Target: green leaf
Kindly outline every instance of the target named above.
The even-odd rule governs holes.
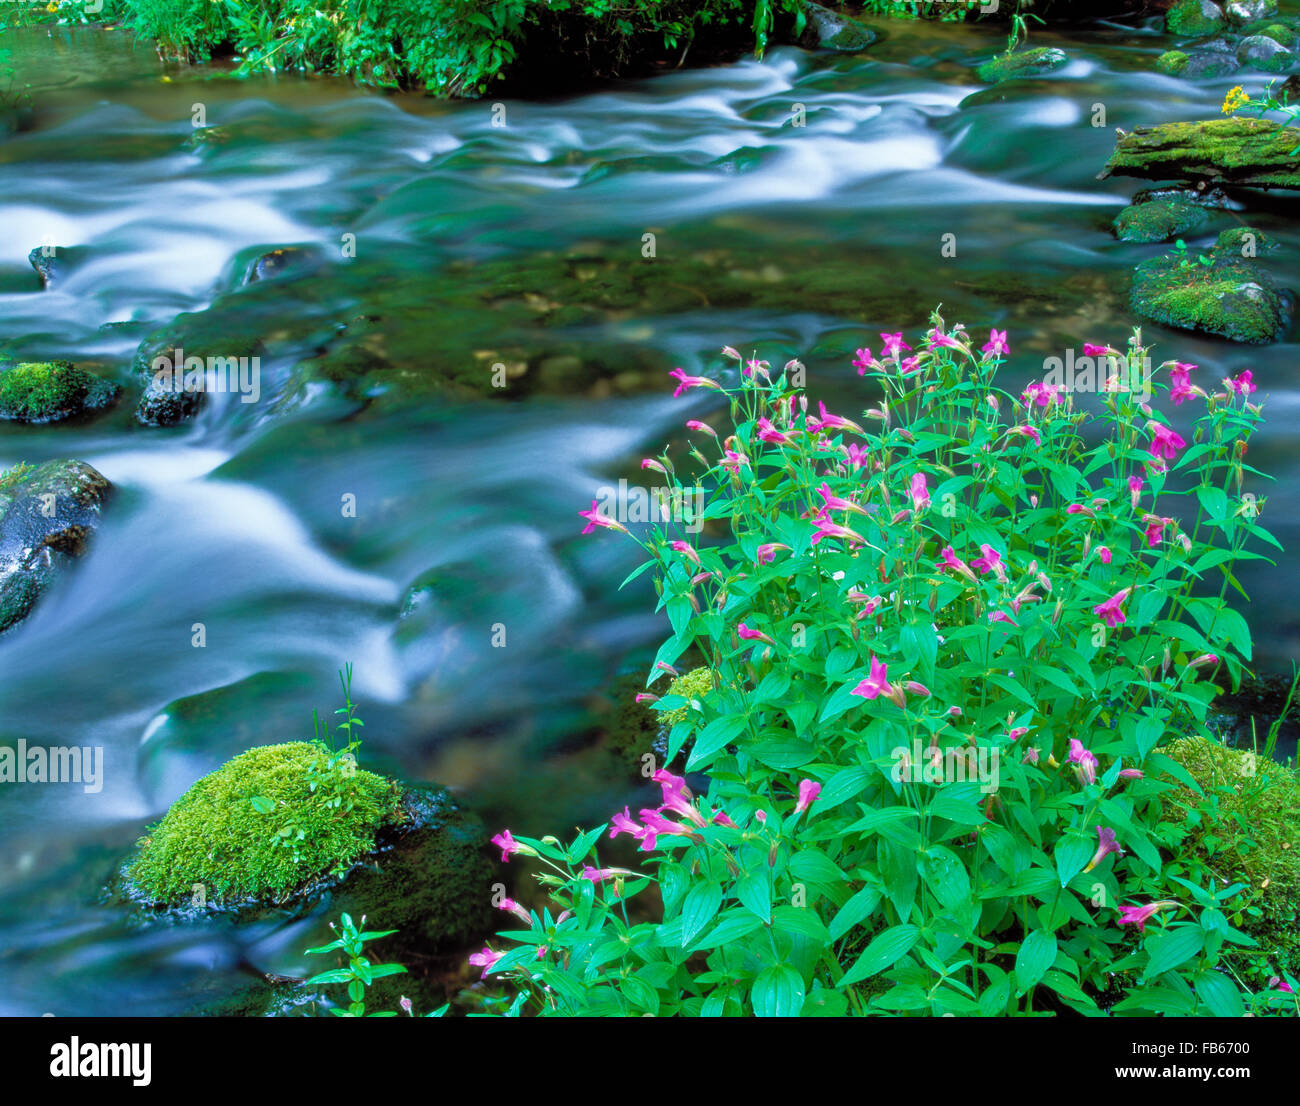
[[[856,766],[851,766],[839,770],[824,785],[817,799],[817,810],[824,813],[835,806],[858,795],[867,785],[870,777],[868,769]]]
[[[844,881],[845,877],[842,871],[821,850],[814,848],[806,848],[795,854],[790,861],[789,870],[792,877],[797,880],[804,880],[815,883],[833,885]]]
[[[839,910],[829,926],[829,932],[832,939],[837,941],[874,912],[880,901],[881,895],[877,889],[867,885],[850,898]]]
[[[789,905],[777,906],[773,913],[773,928],[782,933],[792,934],[808,938],[824,946],[829,944],[831,940],[829,932],[814,909]]]
[[[1207,935],[1199,925],[1185,924],[1176,928],[1171,928],[1147,941],[1148,961],[1143,981],[1152,979],[1156,976],[1175,969],[1186,963],[1201,952]]]
[[[694,882],[683,901],[681,918],[682,924],[681,947],[686,947],[716,915],[721,905],[723,894],[720,885],[714,881]]]
[[[1240,991],[1232,979],[1218,971],[1206,971],[1197,976],[1194,981],[1194,988],[1199,997],[1213,1016],[1239,1018],[1244,1015],[1244,1007]]]
[[[910,951],[920,937],[920,931],[915,925],[904,924],[894,926],[874,938],[851,968],[835,985],[840,989],[875,975],[892,966]]]
[[[751,874],[739,882],[736,887],[736,893],[740,903],[755,915],[765,924],[769,924],[771,920],[771,887],[768,875],[764,872]]]
[[[755,980],[751,996],[751,1001],[755,1015],[759,1017],[797,1017],[801,1012],[805,998],[805,984],[799,973],[784,965],[776,965],[764,969]]]
[[[1056,867],[1060,886],[1064,887],[1083,870],[1096,849],[1097,843],[1096,834],[1090,837],[1076,830],[1069,830],[1058,842],[1055,851]]]
[[[704,727],[696,736],[687,764],[687,769],[693,769],[705,763],[747,728],[748,721],[745,715],[727,715],[714,720]]]
[[[1015,976],[1019,994],[1023,994],[1038,983],[1055,961],[1057,954],[1057,941],[1055,935],[1041,930],[1033,930],[1025,939],[1016,955]]]

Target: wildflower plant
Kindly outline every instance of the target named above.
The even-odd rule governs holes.
[[[1240,111],[1262,118],[1269,112],[1277,112],[1281,117],[1282,126],[1294,125],[1300,117],[1300,103],[1292,103],[1285,85],[1275,93],[1274,82],[1270,81],[1268,86],[1256,97],[1252,97],[1244,91],[1241,86],[1234,86],[1226,95],[1222,110],[1223,114],[1230,116]],[[1289,157],[1300,153],[1300,143],[1291,151]]]
[[[1251,634],[1227,593],[1241,590],[1233,566],[1276,543],[1258,521],[1262,501],[1244,493],[1246,443],[1262,417],[1247,373],[1210,392],[1190,382],[1196,366],[1167,360],[1158,392],[1200,406],[1191,442],[1132,392],[1111,391],[1090,411],[1048,383],[1009,393],[996,382],[1009,345],[997,330],[982,344],[937,314],[915,348],[896,332],[853,362],[882,394],[858,420],[811,408],[785,371],[724,349],[740,365],[737,385],[676,373],[680,388],[716,391],[728,402],[732,430],[700,435],[689,480],[707,485],[703,534],[654,527],[642,538],[589,510],[588,530],[619,529],[648,554],[629,579],[650,571],[672,633],[658,651],[647,686],[677,674],[674,664],[692,647],[703,653],[711,680],[701,693],[661,696],[652,708],[674,719],[667,747],[702,784],[659,770],[662,801],[563,842],[498,834],[502,857],[533,857],[552,903],[539,912],[505,901],[518,924],[474,957],[485,978],[507,978],[528,1012],[545,1014],[836,1015],[842,1014],[1021,1015],[1051,1011],[1228,1015],[1279,1004],[1249,995],[1226,954],[1253,941],[1227,920],[1237,888],[1206,887],[1183,877],[1160,814],[1190,776],[1161,747],[1204,728],[1216,671],[1236,681],[1251,656]],[[1088,344],[1084,352],[1140,367],[1148,355],[1138,332],[1124,349]],[[639,842],[634,866],[611,865],[606,834]],[[660,457],[669,480],[681,482],[674,461]]]

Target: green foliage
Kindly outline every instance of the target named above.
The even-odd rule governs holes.
[[[1017,397],[995,383],[1006,340],[995,332],[983,347],[937,315],[918,352],[892,334],[878,359],[864,348],[855,363],[885,394],[858,422],[806,408],[791,381],[802,367],[741,360],[733,385],[676,371],[681,388],[708,389],[729,403],[734,430],[689,451],[704,472],[679,475],[671,457],[658,458],[676,488],[705,484],[705,543],[681,522],[651,529],[642,543],[671,632],[651,667],[651,683],[691,646],[704,652],[714,685],[670,730],[668,750],[707,780],[703,796],[664,770],[660,806],[614,815],[609,831],[641,842],[635,865],[610,866],[599,826],[565,845],[554,838],[494,837],[506,854],[536,858],[552,901],[506,933],[472,960],[510,984],[536,1014],[838,1015],[1231,1014],[1272,1009],[1279,993],[1250,994],[1226,953],[1254,943],[1232,920],[1243,886],[1222,886],[1167,849],[1168,814],[1187,773],[1165,751],[1180,736],[1203,733],[1215,687],[1203,674],[1223,669],[1236,681],[1252,653],[1248,625],[1226,602],[1237,562],[1262,556],[1249,545],[1275,542],[1258,523],[1258,501],[1243,494],[1245,444],[1261,419],[1244,375],[1228,394],[1207,396],[1190,444],[1144,404],[1148,354],[1136,333],[1126,350],[1086,347],[1123,371],[1094,412],[1041,383]],[[593,508],[583,514],[595,528],[627,530]],[[1185,390],[1188,367],[1166,361],[1174,387]],[[681,697],[665,695],[655,709],[678,711]]]
[[[358,858],[375,848],[377,829],[399,818],[399,788],[392,781],[356,767],[353,752],[359,743],[351,731],[360,724],[350,699],[350,666],[342,680],[346,706],[335,713],[346,716],[340,727],[349,740],[343,748],[332,748],[322,740],[263,746],[241,754],[191,786],[139,843],[139,853],[127,874],[149,898],[171,905],[190,898],[196,885],[201,885],[205,900],[225,905],[264,899],[284,901],[327,874],[341,875]]]
[[[382,931],[362,931],[354,924],[350,914],[343,913],[338,926],[331,922],[329,927],[339,934],[336,940],[326,945],[306,950],[307,955],[320,955],[338,951],[345,953],[348,959],[347,966],[317,974],[306,981],[305,986],[346,985],[349,1003],[346,1009],[331,1008],[331,1014],[341,1017],[394,1017],[397,1013],[392,1011],[365,1013],[365,991],[376,980],[407,972],[406,968],[397,964],[373,964],[364,954],[365,943],[394,934],[396,930]],[[424,1016],[439,1017],[444,1015],[448,1007],[444,1006]],[[414,1016],[409,1000],[402,999],[404,1011]],[[366,918],[362,916],[361,925],[365,924]]]
[[[660,718],[663,725],[670,728],[685,720],[692,710],[699,709],[696,705],[705,695],[713,690],[713,672],[707,667],[698,667],[673,679],[666,690]],[[681,705],[668,709],[674,701],[669,697],[681,697]]]
[[[50,419],[74,407],[96,383],[95,376],[64,361],[35,363],[21,363],[9,369],[0,370],[0,415],[28,421]]]

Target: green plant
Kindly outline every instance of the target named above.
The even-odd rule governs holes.
[[[331,1007],[330,1013],[339,1017],[395,1017],[398,1013],[391,1011],[366,1013],[365,998],[367,989],[378,979],[406,973],[406,968],[398,964],[373,964],[364,954],[364,947],[367,942],[388,936],[398,931],[362,931],[354,924],[349,914],[343,913],[338,928],[331,921],[330,928],[339,934],[336,940],[326,945],[306,950],[307,955],[320,955],[338,951],[346,954],[348,962],[346,967],[330,970],[317,974],[306,981],[305,986],[312,987],[345,984],[347,988],[349,1003],[346,1009]],[[448,1006],[444,1006],[424,1016],[441,1017],[446,1013]],[[402,998],[401,1004],[405,1012],[414,1016],[409,999]],[[360,923],[363,927],[367,919],[363,916]]]
[[[1271,81],[1266,89],[1257,97],[1253,98],[1244,92],[1241,86],[1234,86],[1226,95],[1222,110],[1224,115],[1231,115],[1238,111],[1243,111],[1261,118],[1268,112],[1273,111],[1282,115],[1283,126],[1294,124],[1300,117],[1300,104],[1292,104],[1285,86],[1280,90],[1281,100],[1274,94],[1273,87],[1276,81]],[[1293,157],[1300,152],[1300,144],[1289,153]]]
[[[691,646],[703,651],[715,680],[669,734],[668,752],[706,780],[699,797],[683,778],[661,770],[662,802],[581,834],[571,843],[498,834],[502,855],[535,858],[552,903],[538,912],[503,903],[522,922],[472,961],[510,982],[536,1014],[905,1014],[1006,1016],[1049,1012],[1228,1015],[1273,1008],[1275,994],[1252,994],[1225,953],[1254,941],[1228,919],[1243,888],[1196,882],[1165,839],[1165,812],[1186,772],[1164,750],[1173,738],[1201,732],[1216,688],[1202,673],[1222,669],[1235,681],[1252,652],[1248,626],[1226,600],[1249,541],[1276,544],[1258,522],[1259,500],[1243,496],[1245,444],[1261,417],[1248,373],[1213,395],[1189,384],[1191,365],[1166,361],[1174,402],[1205,401],[1190,443],[1138,394],[1149,358],[1137,332],[1125,350],[1085,343],[1084,354],[1117,369],[1094,412],[1052,383],[1032,383],[1019,397],[997,386],[1007,336],[995,330],[982,347],[936,314],[919,350],[888,333],[879,357],[862,348],[854,364],[882,389],[862,424],[806,405],[793,361],[781,372],[729,349],[738,375],[725,381],[675,370],[679,391],[705,389],[729,404],[734,429],[690,450],[707,484],[705,542],[687,517],[648,532],[637,576],[650,571],[672,633],[656,656],[650,684]],[[604,830],[641,843],[635,862],[610,863]],[[628,529],[591,506],[586,532]],[[671,456],[656,458],[674,489],[686,486]],[[667,693],[655,709],[675,713],[688,701]]]

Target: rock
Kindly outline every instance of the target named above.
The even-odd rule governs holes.
[[[979,79],[987,83],[998,83],[1012,79],[1037,75],[1053,71],[1065,65],[1068,59],[1064,52],[1056,48],[1038,47],[1000,55],[979,66],[977,73]]]
[[[819,4],[805,0],[803,7],[806,23],[799,44],[809,49],[820,49],[846,53],[857,53],[872,45],[878,38],[877,34],[851,18],[831,11]]]
[[[1207,50],[1198,51],[1190,56],[1180,76],[1190,79],[1213,79],[1233,75],[1241,67],[1234,54],[1225,50]]]
[[[66,276],[73,264],[84,256],[87,251],[85,247],[71,247],[43,246],[32,249],[27,256],[29,262],[40,278],[44,289],[52,289]]]
[[[1226,16],[1238,23],[1247,23],[1277,15],[1278,10],[1277,0],[1234,0],[1226,6]]]
[[[67,563],[85,552],[112,487],[108,480],[88,464],[77,461],[49,461],[35,467],[20,465],[0,475],[0,632],[6,631],[25,617]]]
[[[1289,49],[1295,46],[1297,39],[1296,31],[1285,25],[1278,23],[1270,23],[1261,28],[1258,33],[1265,35]]]
[[[1281,73],[1289,70],[1294,64],[1296,55],[1273,39],[1264,35],[1253,35],[1241,40],[1237,50],[1237,59],[1244,65],[1249,65],[1267,72]]]
[[[1297,144],[1296,130],[1268,120],[1238,117],[1214,120],[1172,123],[1137,128],[1131,133],[1121,136],[1099,179],[1117,174],[1160,180],[1206,181],[1253,187],[1300,188],[1300,161],[1290,154]]]
[[[1152,259],[1137,266],[1131,291],[1131,306],[1136,313],[1168,326],[1218,335],[1240,343],[1263,344],[1280,339],[1289,324],[1290,299],[1277,289],[1255,260],[1263,238],[1249,228],[1235,228],[1224,234],[1209,252],[1196,259],[1169,255]]]
[[[233,382],[242,383],[245,375],[239,362],[260,356],[261,345],[258,339],[213,331],[208,324],[213,321],[204,314],[181,315],[171,326],[148,337],[138,346],[133,368],[144,387],[136,411],[136,419],[145,425],[159,427],[176,425],[194,415],[201,406],[207,384],[206,374],[198,372],[197,361],[206,366],[222,366],[222,376]]]
[[[120,391],[120,387],[66,361],[32,363],[19,363],[10,367],[0,366],[0,418],[29,423],[45,423],[58,421],[107,407]]]
[[[1188,55],[1180,51],[1170,50],[1160,55],[1156,60],[1155,65],[1158,70],[1169,75],[1178,75],[1182,73],[1189,61]]]
[[[1209,34],[1220,28],[1225,21],[1225,15],[1222,9],[1210,0],[1180,0],[1166,15],[1166,27],[1170,34],[1189,37]]]
[[[274,278],[291,270],[300,271],[308,270],[317,271],[323,266],[323,261],[317,252],[301,247],[282,247],[265,252],[251,260],[245,267],[241,283],[246,285]]]
[[[1182,198],[1168,198],[1133,204],[1121,211],[1114,221],[1114,230],[1117,238],[1123,241],[1148,243],[1165,241],[1204,225],[1209,217],[1205,207]]]

